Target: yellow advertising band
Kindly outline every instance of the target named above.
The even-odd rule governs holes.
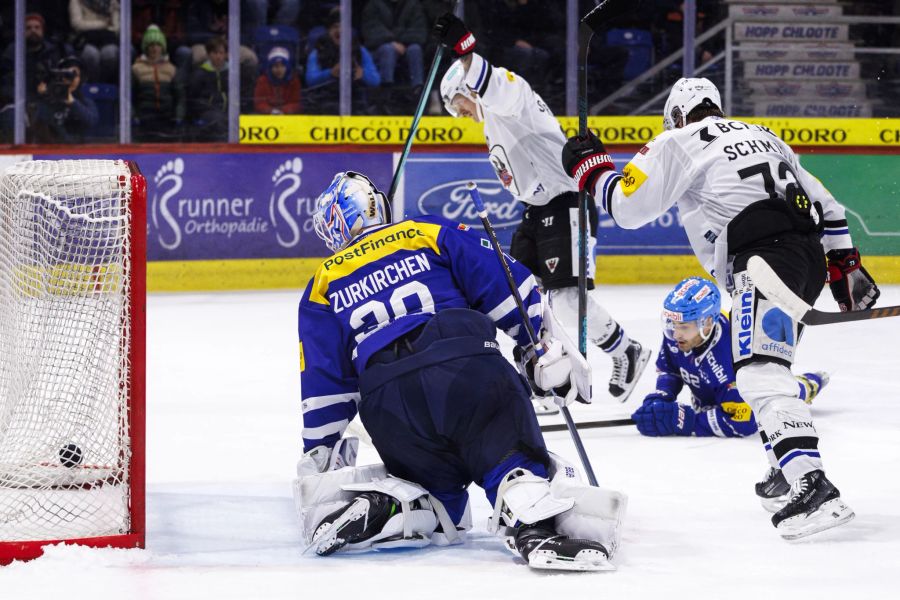
[[[410,130],[410,117],[403,116],[391,117],[386,116],[242,115],[240,119],[240,141],[244,144],[297,144],[320,145],[354,144],[373,145],[400,145],[405,143]],[[795,145],[832,147],[851,146],[872,146],[881,147],[900,146],[900,119],[763,118],[735,117],[741,120],[767,126],[786,142]],[[651,116],[605,116],[588,118],[588,125],[606,144],[644,144],[663,131],[662,118]],[[423,117],[418,126],[415,142],[424,145],[485,144],[482,125],[466,118],[438,117]],[[577,134],[577,117],[563,117],[558,119],[567,137]]]
[[[302,290],[313,276],[318,266],[325,258],[298,258],[294,259],[269,259],[166,261],[148,263],[147,287],[150,292],[217,291],[264,289],[291,289]],[[707,276],[693,255],[619,255],[597,257],[597,284],[674,284],[688,276]],[[868,271],[879,284],[900,284],[900,257],[888,256],[865,256],[863,260]]]

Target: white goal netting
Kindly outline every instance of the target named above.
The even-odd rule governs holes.
[[[131,454],[129,423],[129,359],[132,220],[130,205],[132,186],[128,165],[122,161],[102,160],[34,161],[15,164],[0,175],[0,542],[83,538],[116,535],[129,531],[129,465]]]

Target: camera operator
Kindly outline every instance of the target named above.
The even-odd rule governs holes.
[[[33,143],[84,143],[84,134],[96,126],[99,117],[97,108],[93,100],[83,95],[80,89],[82,69],[82,64],[77,58],[69,56],[59,62],[56,69],[51,70],[46,94],[38,103],[33,130],[34,136]]]

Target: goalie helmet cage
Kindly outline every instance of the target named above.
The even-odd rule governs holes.
[[[146,182],[134,162],[117,160],[27,161],[10,166],[0,176],[0,564],[39,557],[45,545],[61,543],[124,548],[143,547],[145,526],[145,430]]]

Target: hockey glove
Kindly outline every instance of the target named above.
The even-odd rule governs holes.
[[[441,44],[453,50],[458,57],[467,55],[474,51],[476,43],[476,39],[472,32],[467,28],[464,22],[453,14],[449,12],[439,17],[434,24],[433,31],[434,36],[439,40]]]
[[[837,249],[829,251],[826,255],[828,268],[828,280],[831,291],[842,312],[868,309],[873,306],[880,295],[880,291],[872,278],[862,265],[858,249],[854,247],[850,249]]]
[[[614,169],[614,165],[601,140],[589,131],[586,136],[576,136],[568,139],[562,151],[562,164],[564,169],[576,182],[580,190],[587,189],[588,193],[593,193],[594,185],[597,178],[603,173]]]
[[[359,440],[356,436],[339,439],[333,449],[326,446],[318,446],[305,453],[297,463],[297,473],[298,477],[314,475],[349,466],[355,466],[359,444]]]
[[[691,407],[681,404],[674,400],[668,399],[668,395],[650,394],[644,401],[643,405],[632,414],[632,418],[635,422],[639,432],[643,435],[652,437],[673,435],[688,436],[692,434],[694,427],[695,412]]]

